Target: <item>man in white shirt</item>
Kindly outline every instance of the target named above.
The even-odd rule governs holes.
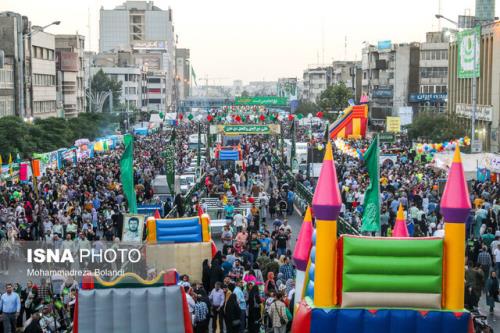
[[[241,213],[239,210],[233,217],[233,221],[234,225],[236,228],[237,232],[241,231],[245,223],[245,218]]]
[[[493,253],[495,257],[495,261],[497,276],[500,271],[500,243],[497,243],[497,245],[493,252]]]

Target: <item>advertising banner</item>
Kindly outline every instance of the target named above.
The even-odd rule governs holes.
[[[280,125],[276,124],[270,124],[268,125],[217,125],[217,132],[226,135],[235,135],[256,134],[280,134]]]
[[[401,124],[400,117],[387,117],[386,120],[386,132],[399,133],[401,130]]]

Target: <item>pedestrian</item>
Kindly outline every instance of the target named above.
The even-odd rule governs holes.
[[[499,283],[497,277],[495,270],[491,271],[488,279],[486,285],[486,302],[489,307],[490,314],[494,312],[495,302],[499,301],[498,300],[499,288]]]
[[[228,289],[226,293],[226,298],[224,306],[224,319],[226,326],[226,333],[238,333],[240,330],[241,318],[240,320],[241,314],[241,310],[238,304],[237,296],[233,292],[235,288],[234,284],[230,283],[228,286]]]
[[[213,333],[217,333],[218,332],[223,333],[223,314],[222,310],[224,305],[224,299],[225,297],[223,289],[221,287],[221,282],[215,282],[215,288],[210,292],[209,299],[211,304],[212,316],[212,329]]]
[[[247,284],[248,288],[248,333],[259,333],[260,329],[261,317],[261,307],[262,301],[260,295],[259,289],[257,285],[251,282]]]
[[[202,295],[198,294],[194,294],[193,299],[195,300],[194,311],[194,323],[195,333],[208,333],[209,316],[208,318],[209,311],[206,303],[202,299]]]
[[[205,290],[210,290],[210,284],[211,268],[207,258],[205,259],[202,264],[202,283]]]
[[[270,307],[269,312],[269,316],[270,316],[274,333],[286,333],[286,329],[288,321],[288,318],[286,312],[286,306],[283,300],[284,296],[280,291],[276,295],[276,299]]]
[[[13,285],[10,283],[6,283],[6,292],[0,296],[0,310],[3,314],[3,329],[4,333],[16,333],[16,324],[17,318],[20,314],[21,307],[21,303],[19,295],[13,291]]]

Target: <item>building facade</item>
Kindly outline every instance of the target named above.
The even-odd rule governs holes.
[[[333,67],[329,66],[324,67],[311,67],[303,71],[303,81],[302,100],[305,100],[311,103],[317,103],[319,98],[321,94],[326,88],[332,84],[333,78]]]
[[[62,116],[60,108],[58,114],[57,102],[56,79],[55,36],[43,31],[37,31],[38,27],[33,27],[34,31],[31,36],[31,63],[32,73],[31,78],[32,100],[32,105],[31,105],[33,117],[38,118],[44,118]]]
[[[86,108],[86,101],[85,94],[86,88],[84,55],[85,37],[81,35],[56,35],[55,38],[57,65],[57,70],[58,106],[64,110],[64,117],[76,117],[78,113],[85,112]]]
[[[163,10],[158,7],[151,1],[126,1],[125,3],[111,10],[100,9],[100,35],[99,46],[100,52],[107,52],[130,51],[137,53],[156,53],[160,55],[161,59],[161,66],[160,71],[165,73],[165,92],[165,108],[171,109],[175,109],[175,85],[176,71],[175,54],[176,40],[171,9]]]
[[[14,59],[11,57],[5,57],[4,60],[3,68],[0,68],[0,117],[9,116],[15,116],[16,114],[15,94],[14,65]]]
[[[419,87],[419,53],[420,49],[418,43],[402,44],[393,44],[384,42],[380,43],[376,46],[372,45],[365,46],[362,51],[362,72],[363,70],[362,91],[368,95],[370,103],[370,119],[380,122],[383,122],[387,116],[398,116],[401,108],[406,108],[412,106],[408,99],[410,91],[418,91]]]
[[[181,48],[177,48],[176,51],[176,95],[179,100],[183,100],[190,96],[191,76],[190,51],[189,49]]]
[[[500,115],[500,22],[483,25],[481,32],[481,39],[479,56],[480,60],[480,75],[477,79],[477,103],[475,127],[475,138],[481,142],[483,150],[493,152],[499,152],[500,145],[499,141]],[[472,113],[472,78],[458,78],[458,51],[457,42],[450,43],[449,52],[448,101],[447,110],[451,115],[456,117],[467,131],[471,133]]]
[[[445,112],[446,108],[448,85],[448,63],[449,31],[440,31],[436,32],[428,32],[426,35],[426,41],[420,44],[420,55],[419,86],[417,91],[410,91],[409,102],[417,104],[415,108],[416,112],[426,111],[437,112]]]

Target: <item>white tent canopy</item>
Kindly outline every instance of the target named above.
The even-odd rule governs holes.
[[[485,168],[491,171],[491,172],[500,173],[500,155],[496,154],[489,153],[485,153],[467,154],[461,153],[461,157],[465,175],[467,180],[476,179],[477,168]],[[441,153],[436,153],[434,156],[430,166],[438,168],[444,170],[449,170],[453,159],[454,152],[443,152]]]

